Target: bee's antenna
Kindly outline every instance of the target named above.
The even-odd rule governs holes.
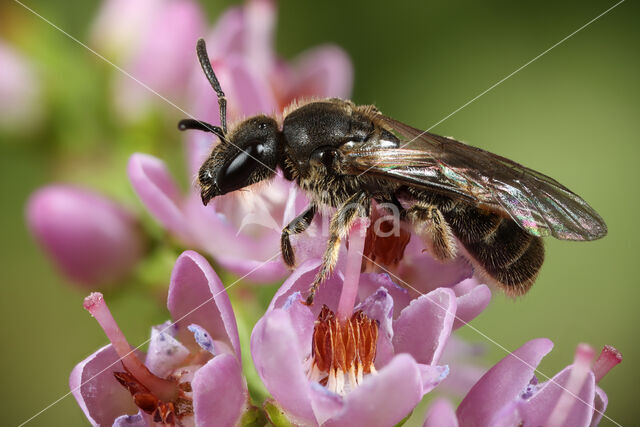
[[[212,87],[216,93],[218,98],[221,125],[223,133],[226,135],[227,131],[226,114],[226,97],[215,74],[208,55],[205,42],[202,38],[197,41],[196,51],[198,59],[205,74]]]
[[[226,136],[224,131],[219,127],[199,120],[191,119],[182,119],[178,124],[178,128],[180,131],[191,130],[196,130],[213,133],[219,137],[222,141],[226,141]]]

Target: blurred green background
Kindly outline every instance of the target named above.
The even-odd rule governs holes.
[[[584,341],[599,349],[609,343],[621,350],[625,360],[600,383],[610,397],[606,415],[623,425],[634,425],[640,415],[636,396],[640,350],[637,329],[640,321],[638,263],[640,233],[638,227],[640,173],[638,168],[640,123],[640,5],[627,1],[433,129],[437,133],[454,136],[551,175],[585,198],[607,221],[610,233],[605,239],[585,244],[547,239],[547,259],[537,283],[527,296],[513,301],[496,293],[490,307],[472,325],[511,351],[533,337],[550,337],[556,346],[539,368],[549,377],[571,362],[576,344]],[[126,159],[133,151],[147,151],[172,160],[177,171],[183,159],[175,124],[154,119],[123,128],[106,107],[108,65],[16,3],[9,1],[0,4],[0,34],[34,61],[43,80],[49,117],[43,129],[29,135],[0,133],[0,169],[2,246],[0,255],[3,292],[0,302],[2,334],[0,409],[4,425],[18,425],[68,392],[68,375],[74,365],[107,341],[80,303],[87,292],[67,285],[40,251],[26,229],[23,214],[28,195],[38,187],[55,180],[78,182],[100,189],[142,211],[126,180]],[[287,59],[309,47],[325,42],[336,42],[350,54],[355,66],[354,102],[375,104],[385,113],[421,129],[428,128],[611,6],[616,1],[524,2],[462,0],[419,2],[280,1],[276,49]],[[150,326],[167,318],[145,291],[135,287],[125,295],[114,295],[110,308],[132,344],[147,339]],[[24,3],[82,41],[87,41],[89,25],[100,2],[31,0]],[[73,397],[67,396],[33,420],[28,425],[82,425],[86,422]],[[232,2],[203,2],[211,24]],[[488,341],[487,363],[494,363],[506,353]],[[471,341],[487,342],[467,326],[460,333]],[[160,142],[149,146],[150,138]]]

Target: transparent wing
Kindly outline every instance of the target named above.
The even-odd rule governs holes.
[[[443,193],[468,202],[489,207],[509,216],[525,230],[535,236],[552,236],[565,240],[593,240],[604,236],[608,230],[602,218],[580,197],[552,178],[505,158],[451,139],[418,130],[388,117],[379,115],[383,124],[401,138],[401,145],[396,148],[374,147],[370,143],[350,145],[343,150],[345,167],[353,173],[371,173],[411,185]]]

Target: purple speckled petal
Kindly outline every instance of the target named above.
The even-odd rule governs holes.
[[[113,423],[112,427],[146,427],[150,425],[145,418],[145,416],[140,412],[134,415],[122,415],[115,419],[114,423]]]
[[[174,328],[168,321],[164,324],[152,327],[151,334],[151,338],[145,362],[145,364],[152,373],[160,377],[165,378],[183,362],[190,354],[189,350],[176,339],[173,336]]]
[[[533,377],[535,369],[542,358],[553,348],[553,343],[549,339],[539,338],[528,342],[504,358],[488,371],[469,392],[457,409],[457,415],[461,426],[489,425],[494,414],[498,413],[502,408],[519,396]]]
[[[572,367],[573,365],[567,367],[557,374],[550,380],[539,385],[537,390],[530,399],[520,403],[519,409],[524,425],[546,425],[550,416],[561,396],[565,391]],[[595,394],[595,381],[593,373],[589,373],[577,396],[573,396],[575,399],[565,420],[564,425],[579,427],[581,426],[585,427],[589,426],[593,415],[593,405]]]
[[[315,420],[310,402],[310,384],[303,370],[304,355],[300,353],[298,346],[292,346],[291,343],[297,342],[296,325],[292,325],[292,319],[288,312],[280,309],[269,310],[257,323],[252,333],[251,340],[251,350],[255,367],[266,387],[282,408],[286,411],[289,418],[295,423],[305,425],[309,423],[314,424]]]
[[[487,307],[491,299],[491,290],[485,285],[479,285],[474,287],[467,293],[457,297],[457,304],[456,317],[454,321],[453,330],[457,329],[465,325],[476,317]],[[474,279],[466,279],[470,281]]]
[[[212,339],[204,328],[200,326],[195,324],[188,325],[188,330],[193,333],[196,343],[204,350],[210,353],[214,356],[222,354],[233,354],[233,349],[231,349],[227,343],[220,341]]]
[[[458,427],[458,423],[454,409],[449,401],[441,398],[434,401],[428,409],[423,427]]]
[[[204,257],[193,251],[186,251],[180,255],[176,262],[172,273],[167,304],[169,310],[178,328],[178,339],[184,344],[193,348],[197,345],[191,333],[186,329],[189,324],[196,324],[206,329],[212,338],[229,344],[234,351],[236,356],[240,359],[240,346],[236,322],[229,298],[220,279]]]
[[[182,199],[179,191],[165,164],[161,160],[149,155],[137,153],[130,157],[127,169],[130,181],[135,191],[150,213],[167,229],[181,238],[188,241],[190,233],[181,208]]]
[[[394,425],[400,421],[412,410],[422,397],[422,390],[421,377],[417,362],[408,354],[401,354],[394,357],[389,364],[379,371],[377,375],[368,375],[362,384],[344,397],[344,409],[323,425],[328,427],[353,426],[355,419],[360,426],[385,426]]]
[[[125,414],[135,414],[138,410],[133,401],[129,392],[116,381],[112,373],[124,371],[118,355],[110,344],[95,352],[77,365],[70,374],[69,385],[72,393],[91,424],[107,426],[111,425],[118,416]]]
[[[197,370],[191,383],[193,390],[193,400],[195,420],[196,425],[206,427],[210,426],[231,427],[236,425],[242,414],[246,409],[248,401],[247,385],[242,375],[242,369],[239,361],[231,354],[222,354],[215,357]]]
[[[52,185],[40,189],[31,196],[27,208],[27,221],[32,232],[63,273],[76,282],[93,287],[110,284],[122,278],[131,272],[144,253],[144,240],[137,220],[127,209],[96,193],[76,187],[60,185]]]
[[[393,342],[396,354],[403,352],[411,354],[418,363],[431,365],[437,363],[442,353],[450,335],[456,310],[456,300],[454,292],[447,288],[439,288],[414,300],[403,310],[398,318],[394,323],[394,333]]]
[[[408,305],[411,299],[407,290],[395,283],[390,275],[386,273],[365,273],[360,275],[360,279],[358,293],[360,300],[364,300],[369,296],[378,291],[379,287],[384,287],[393,300],[393,318],[397,318],[402,310]]]
[[[599,423],[602,418],[605,411],[608,405],[608,398],[606,394],[600,387],[596,386],[595,389],[595,396],[593,404],[594,408],[594,412],[593,417],[591,421],[590,427],[596,427]]]
[[[348,98],[351,92],[353,79],[353,67],[347,54],[339,47],[333,45],[317,46],[305,52],[296,59],[295,70],[295,81],[292,87],[292,92],[296,97],[315,96],[322,98],[329,97]]]

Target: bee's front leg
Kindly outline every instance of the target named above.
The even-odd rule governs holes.
[[[323,257],[321,266],[309,291],[306,301],[307,306],[312,304],[319,285],[329,276],[337,263],[341,241],[348,233],[355,220],[359,217],[368,217],[370,210],[370,197],[365,193],[357,193],[348,198],[339,208],[331,220],[329,230],[329,239],[327,247]]]
[[[302,233],[308,228],[316,213],[317,209],[315,205],[311,204],[307,209],[295,218],[283,229],[281,237],[281,250],[284,262],[290,267],[294,267],[295,263],[295,254],[291,245],[290,239],[290,235]]]

